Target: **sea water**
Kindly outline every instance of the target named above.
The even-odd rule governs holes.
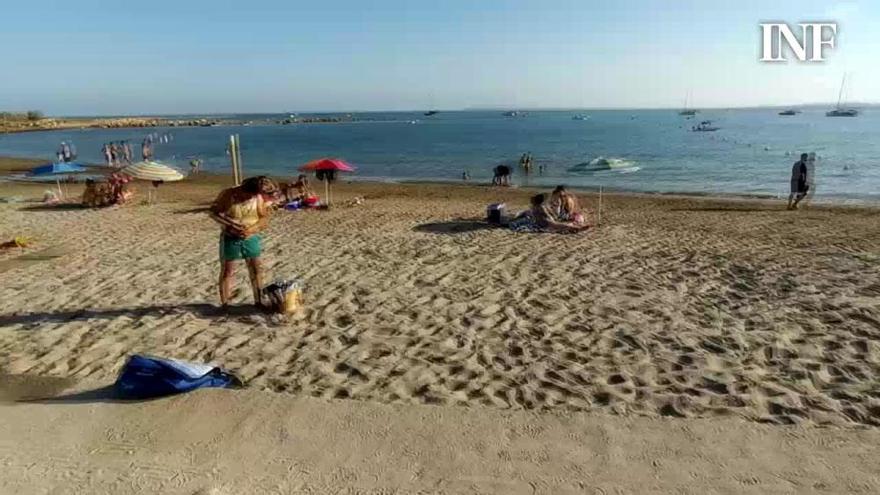
[[[816,152],[816,198],[840,202],[880,202],[880,111],[865,111],[856,118],[829,118],[818,107],[793,116],[779,116],[775,109],[707,110],[688,120],[672,110],[531,111],[522,116],[504,116],[502,111],[451,111],[425,117],[422,112],[354,113],[351,122],[278,125],[287,115],[227,115],[222,117],[252,124],[170,128],[62,130],[0,135],[0,155],[51,159],[61,141],[74,141],[81,161],[102,163],[101,147],[105,142],[128,140],[139,157],[141,140],[149,133],[169,134],[172,141],[155,145],[155,158],[187,172],[190,159],[200,158],[206,171],[229,172],[230,166],[226,149],[230,134],[239,134],[244,174],[296,175],[298,167],[310,160],[324,156],[341,157],[358,167],[352,179],[407,181],[459,181],[466,170],[474,183],[490,182],[494,166],[504,163],[514,166],[514,183],[523,186],[566,186],[644,192],[751,195],[778,197],[788,194],[791,167],[801,152]],[[516,165],[520,156],[528,151],[533,155],[533,169],[528,175]],[[715,132],[693,132],[692,127],[705,119],[721,129]],[[614,167],[588,166],[599,157],[614,161]],[[585,120],[573,120],[574,115],[586,116]]]

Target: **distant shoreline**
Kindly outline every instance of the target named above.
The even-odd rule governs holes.
[[[401,110],[329,110],[266,112],[220,112],[161,114],[137,114],[52,115],[44,120],[76,122],[91,121],[114,121],[133,120],[149,122],[197,121],[201,120],[216,121],[238,121],[240,116],[257,116],[266,117],[271,116],[298,115],[306,118],[324,116],[345,116],[350,115],[423,113],[427,109],[405,109]],[[681,111],[679,107],[535,107],[512,105],[508,106],[474,107],[451,109],[435,109],[439,114],[448,113],[477,112],[501,112],[514,110],[526,112],[576,112],[599,111],[624,111],[628,112],[649,111],[667,111],[674,112]],[[745,106],[715,106],[693,107],[699,111],[777,110],[782,109],[809,109],[822,110],[835,107],[837,102],[818,102],[814,103]],[[851,102],[846,106],[862,109],[880,108],[880,102]],[[0,118],[0,130],[4,122]]]

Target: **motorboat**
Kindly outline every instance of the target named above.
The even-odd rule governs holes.
[[[704,120],[697,125],[691,128],[693,132],[711,132],[718,131],[721,127],[713,126],[711,120]]]

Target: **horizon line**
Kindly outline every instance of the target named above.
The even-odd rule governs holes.
[[[507,111],[530,111],[534,112],[545,111],[656,111],[664,110],[681,111],[683,107],[664,106],[648,107],[607,106],[577,107],[527,107],[491,105],[492,106],[474,106],[455,108],[362,110],[300,110],[272,112],[256,111],[224,111],[173,113],[74,114],[57,114],[45,115],[45,118],[135,118],[198,117],[232,115],[241,115],[324,114],[386,113],[418,113],[427,111],[448,112]],[[739,110],[758,109],[801,108],[827,106],[837,106],[836,102],[812,102],[814,103],[784,104],[770,104],[735,106],[719,106],[689,107],[688,110]],[[867,107],[880,106],[880,102],[851,102],[845,107]],[[28,111],[0,111],[0,113],[25,113]]]

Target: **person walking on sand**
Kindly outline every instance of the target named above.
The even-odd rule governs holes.
[[[787,209],[792,210],[798,208],[798,204],[806,195],[809,189],[808,180],[808,173],[807,162],[809,158],[809,154],[801,153],[799,161],[795,162],[792,167],[790,183],[790,192]]]
[[[221,225],[222,230],[220,238],[219,253],[221,267],[219,281],[219,294],[222,307],[227,307],[231,296],[234,266],[237,260],[244,260],[247,266],[255,304],[262,307],[262,277],[260,261],[261,249],[261,233],[268,225],[270,207],[265,198],[274,195],[278,189],[274,182],[263,175],[246,179],[239,186],[223,190],[211,206],[211,218]]]

